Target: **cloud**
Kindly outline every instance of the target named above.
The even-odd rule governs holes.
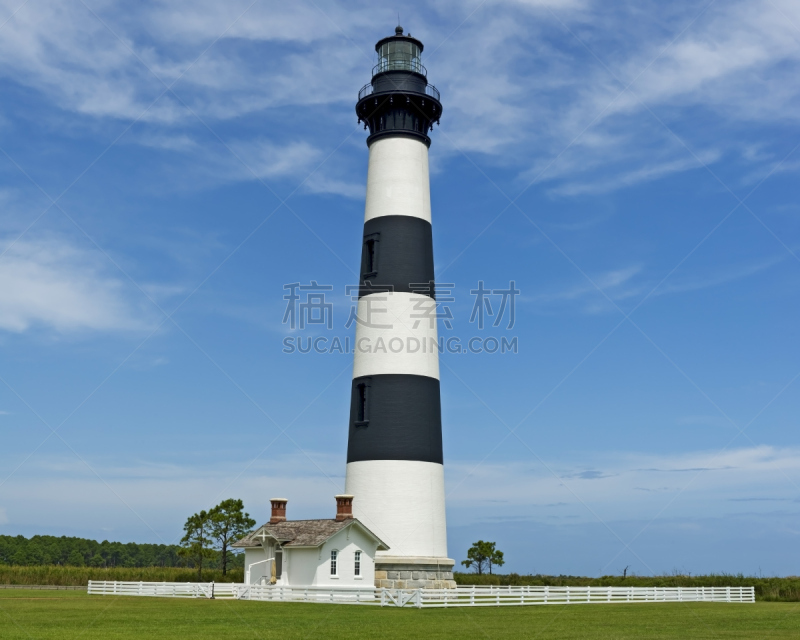
[[[0,48],[1,74],[44,94],[62,109],[93,117],[131,119],[140,118],[144,122],[171,123],[194,121],[195,116],[229,119],[272,106],[328,103],[352,98],[347,79],[370,64],[369,48],[362,52],[345,38],[335,25],[345,25],[354,34],[368,19],[365,13],[338,2],[324,12],[312,6],[272,2],[258,3],[248,9],[249,2],[190,2],[120,7],[112,3],[92,9],[50,1],[36,7],[23,6],[4,27]],[[7,15],[19,8],[8,3]],[[252,43],[261,49],[254,57]],[[165,88],[175,83],[174,94]],[[327,91],[317,90],[324,81]]]
[[[138,308],[131,300],[129,288],[120,277],[113,275],[105,257],[96,252],[82,250],[63,238],[52,236],[35,240],[23,238],[12,244],[14,238],[5,238],[1,246],[11,245],[0,259],[0,330],[19,333],[36,328],[42,328],[62,333],[82,331],[141,331],[150,326],[147,313]]]
[[[668,283],[659,288],[654,295],[664,295],[694,291],[719,286],[753,276],[780,264],[786,260],[786,254],[782,253],[761,261],[743,265],[730,266],[725,269],[698,277],[670,279]]]
[[[614,474],[607,474],[601,471],[593,470],[588,470],[570,474],[564,477],[581,479],[584,480],[594,480],[607,478],[612,476]]]
[[[478,510],[492,509],[504,515],[526,512],[536,517],[543,516],[539,509],[542,505],[565,503],[567,512],[592,520],[591,510],[601,509],[602,517],[641,518],[642,509],[653,510],[653,496],[663,495],[660,506],[675,498],[670,514],[696,515],[727,512],[732,502],[765,497],[790,501],[797,498],[795,482],[800,481],[800,449],[758,446],[724,451],[692,451],[670,454],[604,452],[591,454],[572,452],[568,460],[563,458],[544,460],[549,469],[539,463],[509,462],[476,466],[464,460],[450,463],[447,468],[448,505],[459,512],[459,518],[469,518],[476,505],[484,505]],[[499,497],[505,501],[505,506],[488,502]]]
[[[542,11],[533,20],[526,14],[496,11],[473,24],[467,22],[452,39],[452,45],[436,53],[436,71],[443,76],[445,146],[453,142],[463,151],[495,156],[506,167],[528,166],[518,174],[525,186],[533,181],[549,183],[551,196],[570,197],[609,193],[701,166],[684,143],[707,165],[718,161],[731,152],[743,158],[742,151],[765,142],[763,136],[749,135],[745,127],[797,121],[800,88],[794,80],[800,65],[800,49],[794,24],[800,24],[797,3],[764,1],[710,6],[701,16],[701,7],[691,4],[667,5],[651,3],[632,12],[627,4],[611,9],[591,2],[567,10]],[[745,160],[759,167],[765,162],[763,153]],[[709,134],[722,143],[716,148],[709,141]]]
[[[545,461],[558,477],[536,462],[507,461],[477,466],[469,460],[450,460],[445,468],[449,523],[456,525],[482,518],[542,521],[551,517],[555,509],[560,517],[586,522],[609,518],[639,520],[652,517],[670,501],[668,517],[713,517],[768,507],[776,502],[790,502],[798,497],[795,488],[784,476],[800,480],[800,449],[762,446],[725,451],[693,451],[672,454],[571,452],[567,457]],[[251,460],[215,454],[213,459],[194,456],[195,464],[87,457],[87,461],[103,481],[75,457],[36,456],[9,480],[11,499],[4,504],[11,524],[38,527],[39,532],[51,530],[55,520],[63,530],[100,531],[109,528],[129,538],[153,539],[153,533],[139,516],[167,542],[178,535],[185,516],[231,496],[242,497],[250,513],[260,522],[268,518],[269,505],[264,493],[287,495],[292,518],[320,517],[333,512],[332,496],[344,486],[342,458],[326,452],[275,452],[247,467]]]
[[[726,116],[753,119],[797,119],[788,107],[797,95],[797,88],[784,85],[784,73],[800,60],[796,27],[800,19],[800,11],[796,3],[784,0],[763,0],[759,2],[741,2],[712,8],[706,17],[699,20],[698,25],[672,45],[637,80],[633,91],[616,105],[617,110],[639,109],[637,97],[649,104],[667,103],[700,104]],[[655,43],[637,60],[633,59],[625,65],[623,73],[626,80],[639,75],[643,60],[656,56],[662,47],[662,43]]]
[[[87,465],[73,456],[36,456],[26,463],[8,482],[10,500],[4,506],[10,515],[6,524],[38,527],[38,532],[53,531],[53,522],[58,522],[58,531],[80,530],[85,535],[99,535],[101,530],[115,531],[125,539],[152,540],[156,534],[164,543],[175,543],[180,536],[184,519],[193,512],[208,508],[228,497],[241,497],[251,515],[260,523],[269,519],[269,501],[263,495],[285,495],[289,500],[290,518],[331,517],[335,511],[333,496],[344,489],[343,467],[338,457],[323,452],[311,452],[308,456],[297,453],[275,454],[251,463],[251,459],[204,460],[202,464],[193,465],[135,460],[117,460],[110,462],[108,456],[86,457]]]
[[[593,314],[617,310],[605,296],[615,301],[621,301],[641,294],[643,290],[643,285],[632,282],[642,272],[642,268],[639,264],[589,275],[592,283],[582,276],[578,284],[535,295],[529,299],[534,305],[549,307],[566,304],[579,304],[584,313]]]
[[[265,139],[261,139],[250,142],[238,142],[231,145],[234,151],[241,159],[248,169],[260,178],[267,178],[293,176],[307,172],[320,160],[322,155],[321,151],[304,141],[292,142],[282,146]]]
[[[668,282],[655,289],[663,275],[649,276],[641,264],[588,274],[593,283],[581,276],[577,284],[542,293],[524,300],[542,306],[553,306],[567,303],[580,304],[583,312],[590,314],[616,312],[617,308],[609,300],[617,302],[645,295],[658,296],[686,293],[720,286],[759,274],[784,262],[788,257],[782,253],[756,262],[739,265],[728,265],[710,272],[684,276],[677,274],[671,276]],[[686,421],[681,424],[701,424]]]
[[[675,131],[706,165],[731,155],[761,169],[771,153],[769,140],[741,133],[743,125],[797,122],[800,89],[795,81],[800,60],[795,24],[800,24],[800,8],[788,0],[766,0],[712,5],[704,12],[694,4],[607,7],[585,0],[509,0],[491,7],[464,6],[445,1],[426,7],[426,17],[411,29],[428,44],[425,54],[432,81],[442,88],[445,114],[435,150],[444,156],[479,154],[528,183],[537,178],[553,197],[575,197],[608,193],[697,168],[698,162],[652,113],[668,125],[693,119],[700,125]],[[329,2],[324,7],[273,2],[178,2],[94,7],[100,20],[83,6],[51,2],[23,7],[5,26],[0,44],[0,75],[41,94],[53,110],[80,115],[91,129],[97,120],[138,120],[142,130],[129,135],[138,144],[179,153],[202,168],[215,164],[198,151],[197,138],[184,129],[206,130],[196,116],[216,130],[219,122],[243,123],[245,117],[258,113],[258,126],[282,131],[302,123],[296,143],[266,141],[254,135],[247,161],[262,179],[293,177],[320,158],[320,143],[304,125],[351,118],[356,89],[364,83],[374,58],[372,39],[387,32],[386,18],[364,3]],[[340,174],[323,175],[308,181],[308,192],[363,198],[363,189]],[[243,178],[228,166],[215,180]],[[706,139],[710,129],[722,143],[712,144]],[[176,81],[173,94],[163,86]],[[18,7],[7,2],[7,14]]]
[[[629,187],[642,183],[656,180],[673,173],[702,168],[719,160],[722,154],[717,151],[706,151],[700,153],[697,158],[691,157],[647,165],[631,171],[621,173],[610,179],[584,183],[569,182],[548,191],[549,194],[576,196],[608,193],[622,188]]]
[[[292,186],[312,193],[337,195],[349,198],[363,199],[366,188],[364,184],[354,182],[338,175],[344,173],[341,167],[324,155],[321,149],[304,141],[293,141],[282,145],[263,138],[253,141],[239,141],[231,145],[234,153],[242,160],[238,169],[240,178],[246,180],[256,176],[260,179],[271,179],[290,178],[296,182]]]

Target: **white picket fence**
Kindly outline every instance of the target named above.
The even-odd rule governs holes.
[[[165,597],[218,598],[265,601],[352,604],[425,608],[432,607],[523,606],[527,605],[654,602],[700,602],[751,603],[755,601],[754,587],[559,587],[535,586],[513,587],[459,587],[455,589],[413,589],[290,587],[271,585],[249,585],[237,583],[116,582],[107,581],[89,581],[88,594],[100,595],[156,596]]]

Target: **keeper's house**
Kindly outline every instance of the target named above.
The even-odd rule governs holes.
[[[286,499],[271,499],[272,513],[270,521],[235,543],[233,547],[245,550],[245,584],[274,584],[288,586],[372,587],[375,582],[375,552],[388,550],[388,546],[351,514],[353,496],[340,494],[336,497],[337,511],[335,519],[286,521]]]

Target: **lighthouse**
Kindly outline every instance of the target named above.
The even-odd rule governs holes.
[[[421,63],[423,44],[398,26],[394,35],[382,39],[375,45],[379,61],[372,71],[372,80],[360,90],[355,112],[368,131],[369,158],[364,227],[362,241],[346,476],[346,493],[353,496],[353,514],[389,546],[375,557],[375,585],[383,588],[454,587],[452,571],[454,562],[447,554],[440,391],[428,157],[431,129],[440,119],[442,108],[438,90],[427,81],[427,71]]]

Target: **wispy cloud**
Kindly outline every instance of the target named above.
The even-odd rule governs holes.
[[[448,466],[448,485],[453,488],[447,502],[455,509],[474,509],[475,504],[482,504],[500,496],[508,504],[503,513],[530,511],[536,516],[537,505],[567,503],[570,513],[591,518],[582,501],[617,517],[640,517],[642,505],[648,503],[651,494],[663,494],[666,502],[682,490],[682,496],[672,512],[693,515],[720,511],[721,502],[765,497],[792,500],[797,498],[796,487],[789,481],[775,483],[776,473],[800,482],[800,449],[758,446],[724,451],[694,451],[661,455],[649,453],[606,453],[586,454],[572,451],[569,462],[563,459],[549,459],[545,462],[560,478],[538,463],[510,462],[475,466],[465,462],[454,462]]]
[[[743,265],[736,265],[704,275],[671,279],[672,280],[657,291],[655,295],[663,295],[693,291],[719,286],[753,276],[770,269],[786,261],[787,255],[781,254],[761,261]]]
[[[783,253],[760,261],[741,265],[731,265],[688,275],[679,273],[671,277],[667,283],[655,289],[664,274],[653,274],[641,265],[636,265],[589,274],[594,284],[582,277],[578,284],[555,289],[521,300],[543,307],[550,307],[567,304],[578,305],[582,312],[590,314],[616,312],[616,308],[608,299],[617,303],[648,294],[656,297],[692,292],[721,286],[757,275],[785,262],[787,258]]]
[[[137,514],[169,543],[179,536],[184,519],[191,512],[209,508],[220,500],[233,496],[241,497],[252,516],[261,523],[269,518],[269,499],[264,497],[265,487],[270,495],[286,495],[292,518],[324,517],[335,512],[334,495],[344,488],[343,467],[337,457],[323,452],[312,452],[307,455],[283,452],[278,456],[274,454],[250,464],[253,458],[207,459],[200,465],[119,460],[109,464],[107,455],[86,458],[94,472],[76,458],[40,455],[31,459],[9,480],[4,506],[9,516],[7,524],[35,523],[41,530],[49,530],[56,519],[63,531],[80,527],[83,531],[106,529],[121,532],[129,540],[131,535],[126,529],[132,527],[145,539],[152,539],[152,532],[131,510]],[[48,514],[46,518],[38,518],[37,513]],[[35,512],[30,505],[37,505]]]
[[[796,27],[800,20],[797,4],[786,0],[715,4],[700,16],[697,5],[648,5],[647,12],[621,5],[612,10],[587,0],[512,0],[483,9],[461,25],[468,7],[455,11],[450,3],[433,4],[429,18],[412,29],[428,43],[432,78],[443,91],[447,110],[438,153],[457,154],[453,145],[510,167],[524,183],[538,176],[553,196],[570,197],[607,193],[696,168],[699,163],[647,111],[654,108],[668,124],[680,110],[702,110],[721,131],[744,123],[796,121],[800,89],[794,81],[800,61]],[[4,28],[0,57],[2,76],[44,95],[54,108],[95,120],[140,118],[146,130],[132,137],[137,143],[183,154],[187,162],[207,163],[187,127],[202,127],[193,114],[213,123],[258,114],[278,128],[294,126],[286,111],[304,109],[308,121],[351,118],[355,91],[363,82],[375,55],[364,35],[386,33],[385,17],[343,2],[326,3],[325,7],[272,3],[178,3],[127,7],[124,16],[114,4],[94,9],[119,39],[84,7],[55,3],[23,7]],[[313,139],[282,143],[258,141],[251,144],[253,169],[263,178],[284,177],[320,156]],[[681,131],[705,165],[737,150],[745,160],[760,168],[769,149],[754,155],[746,151],[759,141],[728,131],[726,147],[710,148],[700,131]],[[359,190],[342,176],[332,175],[309,181],[309,191],[354,197]],[[165,87],[156,76],[168,84],[180,78],[174,89],[152,104]],[[567,29],[578,35],[604,63],[600,63]],[[672,40],[696,17],[690,28],[673,44]],[[621,87],[635,80],[631,90],[620,95]]]
[[[81,249],[66,239],[54,235],[46,238],[34,239],[26,237],[16,242],[0,259],[0,330],[18,333],[39,327],[61,333],[83,331],[141,331],[150,326],[149,314],[135,302],[136,297],[121,278],[111,273],[106,259],[97,252]],[[2,246],[12,243],[12,238],[6,238]]]
[[[548,190],[549,194],[575,196],[607,193],[646,182],[653,181],[673,173],[702,168],[715,162],[720,159],[721,153],[717,151],[706,151],[699,154],[697,158],[689,157],[660,163],[650,164],[632,171],[620,173],[610,179],[587,182],[588,183],[570,182]]]

